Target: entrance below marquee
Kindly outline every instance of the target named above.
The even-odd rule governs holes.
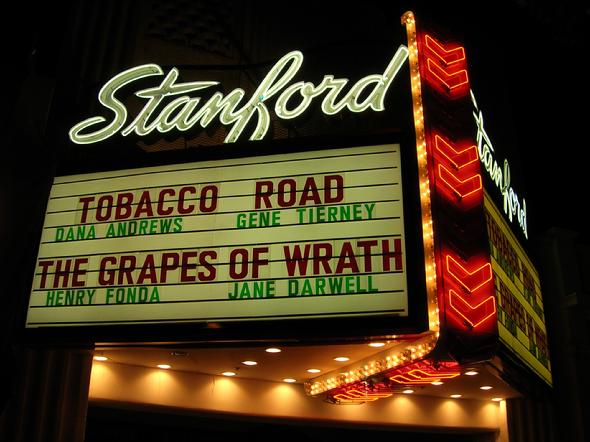
[[[494,431],[470,430],[461,429],[442,431],[424,428],[402,428],[348,424],[336,425],[310,421],[266,419],[255,416],[255,409],[251,416],[230,416],[221,414],[189,413],[175,409],[141,408],[130,405],[96,404],[89,405],[85,442],[120,441],[191,441],[196,440],[235,441],[251,441],[282,440],[305,441],[350,440],[365,438],[375,440],[388,440],[392,438],[402,441],[423,442],[431,441],[442,442],[492,442],[496,440]]]

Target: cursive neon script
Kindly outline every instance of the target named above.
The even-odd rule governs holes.
[[[100,142],[118,133],[124,136],[134,133],[140,136],[144,136],[154,131],[164,133],[174,130],[187,131],[197,125],[205,128],[217,118],[224,125],[231,126],[224,142],[236,142],[250,121],[256,122],[249,140],[261,140],[269,129],[271,118],[267,103],[271,97],[277,97],[273,110],[280,119],[292,119],[302,114],[310,105],[313,99],[325,93],[321,106],[322,111],[329,116],[346,109],[352,112],[362,112],[370,108],[376,111],[384,111],[384,100],[388,89],[408,56],[408,49],[401,44],[383,73],[364,77],[350,87],[347,93],[343,91],[349,80],[345,78],[336,78],[332,75],[325,75],[319,85],[301,81],[288,85],[302,66],[303,54],[299,51],[290,52],[278,60],[248,99],[244,90],[238,87],[226,95],[217,91],[200,106],[203,98],[186,95],[216,86],[220,82],[212,81],[203,81],[176,83],[179,75],[178,69],[172,68],[164,77],[159,86],[137,91],[134,95],[146,100],[143,108],[128,125],[128,109],[116,96],[118,91],[131,83],[148,77],[165,75],[163,69],[155,64],[140,65],[120,73],[107,82],[100,90],[98,98],[101,105],[113,112],[113,117],[109,120],[101,116],[94,116],[78,123],[69,130],[70,139],[76,144],[87,144]]]
[[[526,202],[523,197],[521,205],[518,195],[511,186],[511,180],[510,167],[507,159],[504,160],[502,169],[494,157],[494,149],[490,139],[485,130],[484,125],[483,115],[477,104],[473,91],[471,90],[471,98],[475,109],[473,113],[477,128],[477,133],[476,137],[478,145],[478,152],[480,160],[483,166],[487,171],[491,179],[500,190],[503,197],[503,209],[511,223],[516,215],[516,217],[526,239],[528,239],[527,217]]]

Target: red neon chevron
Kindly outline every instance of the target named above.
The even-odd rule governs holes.
[[[473,145],[465,148],[461,150],[457,150],[454,146],[445,140],[437,134],[435,136],[435,144],[437,151],[450,161],[453,166],[457,169],[460,169],[477,161],[478,159],[477,146]]]
[[[450,255],[446,254],[446,265],[448,273],[468,291],[472,294],[474,292],[492,279],[491,263],[486,263],[470,271],[468,270]]]
[[[428,70],[442,83],[451,91],[456,88],[465,84],[469,82],[467,71],[463,69],[456,71],[453,69],[448,70],[445,68],[441,67],[436,63],[435,63],[428,57],[427,62]],[[454,71],[456,72],[449,72]]]
[[[426,45],[441,61],[447,65],[449,65],[465,60],[465,53],[464,48],[460,46],[450,49],[446,48],[435,39],[429,35],[425,35],[425,41]]]
[[[359,402],[373,401],[391,396],[394,393],[378,393],[358,390],[357,388],[353,388],[342,393],[337,394],[332,397],[342,402]]]
[[[471,173],[464,179],[462,179],[454,172],[448,169],[444,165],[440,164],[438,166],[438,174],[441,180],[451,188],[455,194],[461,198],[464,198],[477,192],[482,189],[482,180],[480,175]]]
[[[390,377],[390,381],[391,380],[397,383],[404,384],[429,384],[436,381],[440,381],[442,379],[450,379],[455,377],[459,375],[459,372],[435,372],[429,373],[419,369],[414,369],[403,375],[401,374]]]
[[[481,324],[488,318],[496,315],[496,308],[494,296],[489,296],[477,305],[473,306],[465,299],[451,289],[449,292],[449,306],[474,328],[478,327]]]

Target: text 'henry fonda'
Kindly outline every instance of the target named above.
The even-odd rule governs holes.
[[[119,132],[124,136],[134,133],[143,137],[154,131],[164,133],[174,130],[187,131],[198,124],[205,129],[217,116],[222,125],[232,125],[224,142],[235,142],[250,121],[256,121],[256,126],[249,140],[261,140],[268,130],[271,118],[266,102],[272,97],[277,97],[274,107],[275,114],[282,119],[292,119],[303,113],[315,98],[325,94],[321,104],[322,111],[328,115],[333,115],[346,108],[353,112],[362,112],[370,108],[376,111],[383,111],[385,94],[408,56],[408,49],[401,44],[383,74],[373,74],[360,79],[346,93],[345,88],[349,80],[328,75],[317,85],[310,82],[299,81],[289,85],[303,64],[303,54],[298,51],[289,52],[274,65],[248,100],[244,102],[246,93],[238,87],[227,94],[216,92],[200,107],[201,97],[192,97],[185,94],[210,88],[220,84],[215,81],[203,81],[176,83],[179,73],[176,68],[171,69],[158,86],[137,91],[135,96],[147,100],[143,108],[131,123],[127,124],[128,111],[126,107],[116,96],[118,91],[133,82],[152,76],[160,76],[165,73],[157,64],[146,64],[129,69],[115,76],[101,88],[98,97],[101,104],[115,114],[110,121],[101,116],[90,117],[72,127],[69,134],[72,141],[79,144],[88,144],[103,141]]]

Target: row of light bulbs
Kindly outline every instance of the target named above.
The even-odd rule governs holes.
[[[272,354],[281,353],[282,349],[275,347],[270,347],[265,349],[265,352]],[[351,359],[346,356],[337,356],[332,359],[337,362],[347,362]],[[103,362],[110,360],[109,358],[103,355],[97,355],[92,358],[96,361]],[[258,362],[253,360],[245,360],[240,363],[247,366],[254,366],[258,365]],[[228,370],[220,373],[222,375],[228,377],[232,377],[237,375],[237,372]],[[171,364],[166,364],[162,363],[155,366],[160,369],[167,370],[172,368]],[[376,348],[382,347],[386,345],[384,342],[374,342],[367,345]],[[311,374],[316,374],[321,373],[322,370],[317,368],[308,368],[306,371]],[[282,381],[288,383],[294,383],[298,381],[293,378],[283,378]]]
[[[93,359],[100,362],[104,362],[109,360],[109,358],[103,355],[96,355]],[[279,353],[283,351],[280,348],[272,347],[264,350],[268,353]],[[332,358],[338,362],[345,362],[349,361],[349,358],[345,356],[339,356]],[[225,371],[220,374],[227,377],[232,377],[237,375],[237,373],[232,371]],[[258,363],[252,360],[246,360],[241,363],[247,366],[256,366]],[[156,367],[160,369],[167,370],[173,367],[169,364],[158,364]],[[467,376],[474,376],[480,374],[474,370],[468,370],[463,374]],[[305,371],[311,374],[316,374],[321,372],[321,370],[316,368],[310,368]],[[286,383],[295,383],[298,381],[293,378],[283,378],[282,381]],[[386,345],[380,342],[368,344],[372,347],[381,347]],[[416,392],[411,388],[407,388],[401,392],[407,394],[412,394]],[[492,389],[493,387],[488,385],[485,385],[478,387],[482,390],[487,391]],[[461,398],[462,394],[452,394],[448,397],[455,399]],[[491,400],[498,403],[504,399],[500,397],[493,397]],[[445,384],[441,381],[436,381],[431,383],[432,385],[439,386]]]

